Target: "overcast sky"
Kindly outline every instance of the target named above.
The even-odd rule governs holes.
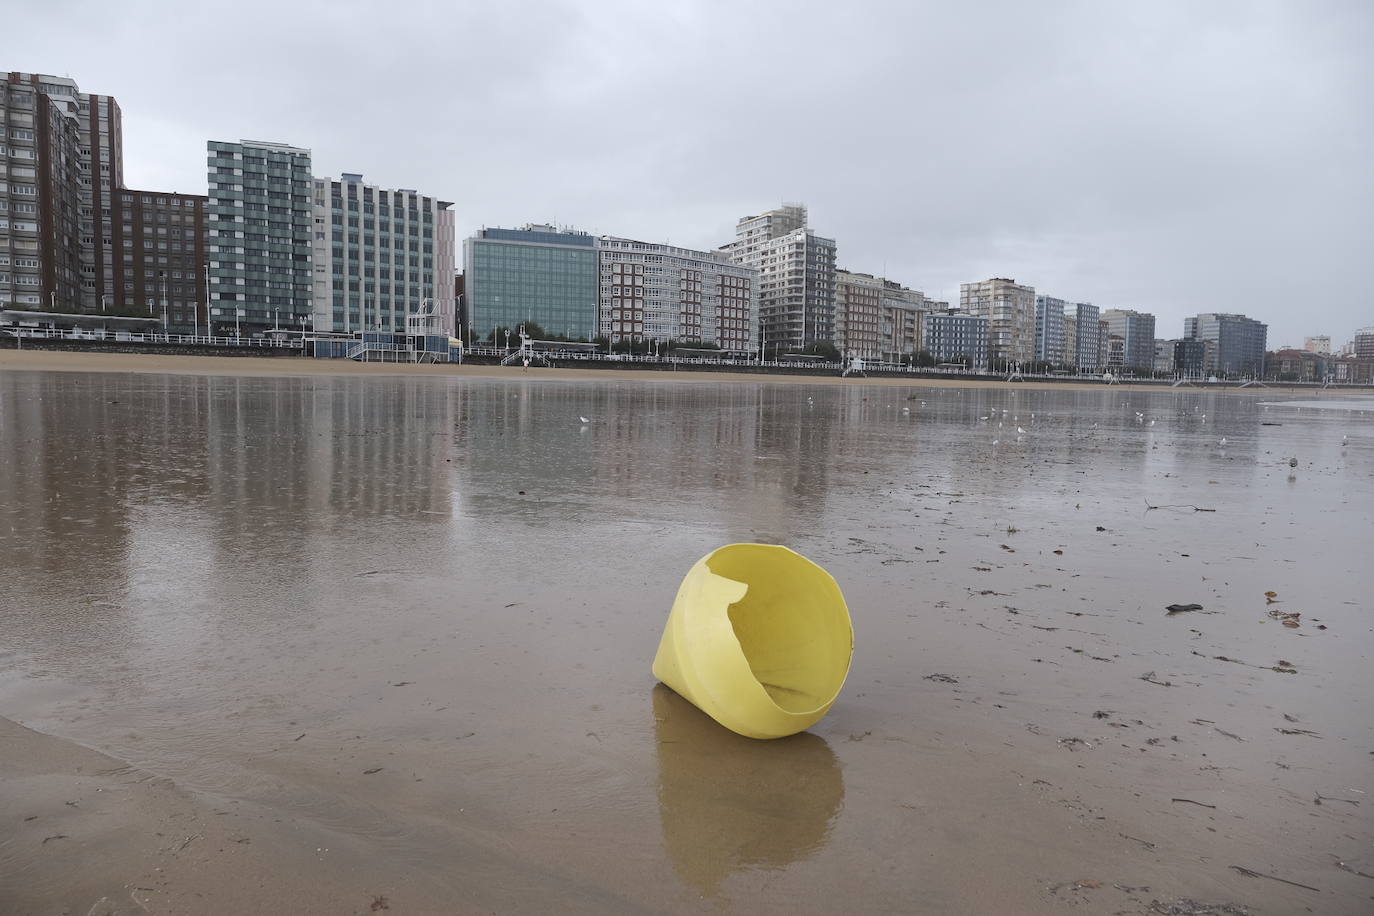
[[[85,91],[115,95],[123,110],[127,185],[205,194],[205,140],[266,139],[309,147],[318,176],[360,170],[372,184],[414,188],[454,202],[460,237],[479,227],[554,221],[595,232],[710,249],[732,238],[735,219],[792,200],[808,204],[813,229],[838,240],[841,267],[872,272],[957,302],[958,283],[1004,275],[1061,298],[1154,312],[1158,337],[1179,337],[1185,314],[1235,310],[1268,322],[1270,347],[1326,332],[1338,344],[1374,320],[1368,273],[1374,258],[1374,4],[1366,0],[1073,2],[767,2],[696,0],[569,2],[302,2],[243,0],[230,4],[51,0],[6,6],[3,69],[71,75]]]

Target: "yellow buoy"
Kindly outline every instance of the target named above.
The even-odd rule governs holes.
[[[817,564],[782,546],[746,543],[722,546],[697,562],[685,577],[678,592],[653,665],[654,676],[728,729],[751,738],[773,739],[801,732],[820,720],[835,702],[849,670],[853,649],[853,629],[845,601],[834,578]]]

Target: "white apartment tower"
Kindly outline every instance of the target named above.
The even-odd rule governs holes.
[[[451,203],[407,189],[388,190],[363,183],[361,174],[343,173],[340,179],[313,178],[313,322],[316,330],[347,333],[363,330],[405,331],[406,319],[430,299],[450,336],[454,334],[454,297],[455,229]]]
[[[1027,362],[1035,359],[1036,295],[1033,287],[1016,283],[1013,279],[995,278],[984,281],[961,284],[960,314],[988,319],[987,346],[989,359]]]
[[[780,208],[740,219],[737,224],[735,241],[722,248],[734,262],[758,270],[758,330],[762,345],[795,350],[817,343],[835,342],[836,242],[819,236],[807,228],[807,208],[800,204],[785,204]]]

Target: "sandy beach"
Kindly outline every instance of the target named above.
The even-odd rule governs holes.
[[[836,375],[796,375],[690,371],[514,367],[482,365],[444,365],[396,363],[366,363],[348,360],[277,357],[226,357],[27,350],[0,350],[0,370],[33,370],[79,372],[126,372],[261,377],[331,376],[487,378],[580,381],[669,381],[694,383],[765,382],[770,384],[954,388],[1015,388],[1053,390],[1098,390],[1108,387],[1101,382],[1066,382],[945,379],[927,376],[848,378]],[[1224,388],[1214,390],[1240,393],[1238,389]]]
[[[1370,775],[1368,557],[1362,532],[1374,494],[1374,415],[1368,397],[1287,400],[1282,393],[854,384],[836,379],[703,379],[721,384],[624,384],[649,373],[452,370],[300,361],[182,358],[3,352],[0,382],[0,731],[0,911],[5,913],[834,913],[1365,914],[1374,890]],[[787,544],[830,570],[844,590],[856,632],[855,666],[835,708],[808,733],[768,743],[727,733],[652,678],[649,666],[680,576],[709,549],[738,540]]]

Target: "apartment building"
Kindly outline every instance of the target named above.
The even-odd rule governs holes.
[[[93,210],[93,195],[84,183],[80,102],[67,83],[50,83],[46,78],[12,71],[0,75],[0,306],[71,311],[79,310],[83,295],[82,222],[84,210]]]
[[[1058,364],[1066,363],[1065,352],[1065,309],[1067,304],[1062,299],[1038,294],[1035,298],[1035,360]]]
[[[966,361],[971,368],[986,368],[989,360],[989,319],[953,311],[932,311],[924,316],[924,332],[923,349],[939,363]]]
[[[1128,309],[1108,309],[1101,313],[1106,324],[1109,338],[1109,352],[1105,366],[1151,374],[1154,365],[1155,315]],[[1112,343],[1110,338],[1119,338],[1121,342],[1119,346]]]
[[[802,204],[785,204],[780,208],[740,219],[737,224],[735,241],[722,248],[735,263],[758,270],[758,330],[762,344],[784,350],[799,350],[814,343],[835,343],[836,269],[836,244],[834,240],[816,235],[807,225],[807,209]]]
[[[886,362],[900,362],[924,348],[924,318],[929,311],[936,308],[947,308],[947,303],[932,303],[921,291],[908,288],[894,281],[884,279],[882,283],[880,339],[881,355]]]
[[[990,360],[1008,360],[1027,363],[1035,358],[1035,289],[1030,286],[1017,284],[1013,279],[993,278],[986,281],[961,284],[960,313],[986,319],[988,323],[988,355]]]
[[[597,240],[599,280],[598,332],[613,341],[676,341],[684,343],[713,344],[724,350],[748,351],[754,349],[757,312],[755,293],[758,275],[756,270],[736,264],[725,254],[609,236]]]
[[[844,357],[855,357],[867,360],[881,360],[884,349],[883,306],[885,281],[872,275],[837,269],[835,273],[835,331],[834,344]]]
[[[238,142],[214,141],[207,142],[208,218],[207,222],[211,321],[217,333],[260,334],[269,330],[310,331],[314,304],[314,282],[312,264],[314,233],[310,150],[273,142],[242,140]]]
[[[111,251],[114,228],[112,215],[115,193],[123,187],[122,116],[118,103],[110,96],[82,92],[74,79],[52,75],[11,72],[4,77],[11,87],[26,87],[29,93],[45,98],[68,115],[75,149],[65,151],[74,158],[75,173],[59,168],[68,181],[75,178],[74,192],[77,210],[76,254],[80,275],[78,291],[62,305],[50,289],[45,305],[70,311],[93,310],[99,307],[102,295],[111,293],[114,282]],[[33,160],[15,164],[21,183],[26,168],[38,168],[37,159],[47,151],[41,130],[34,138]],[[15,144],[18,149],[26,149],[21,140]]]
[[[447,334],[455,334],[454,280],[455,238],[452,203],[408,189],[389,190],[364,183],[360,173],[343,173],[339,179],[313,177],[313,231],[312,248],[313,286],[312,325],[318,330],[344,334],[362,330],[406,331],[406,316],[417,313],[427,300],[433,302]]]
[[[207,196],[121,189],[112,194],[109,260],[112,270],[107,291],[101,291],[100,309],[113,306],[140,311],[146,305],[148,316],[162,318],[165,328],[175,333],[209,332],[206,287],[208,259],[206,228]]]

